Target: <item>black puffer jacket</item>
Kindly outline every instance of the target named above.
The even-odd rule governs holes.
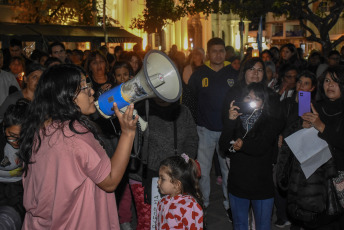
[[[337,170],[338,163],[336,157],[332,158],[307,179],[306,179],[302,170],[300,164],[294,156],[287,144],[284,140],[278,158],[276,171],[277,175],[277,183],[281,189],[287,190],[288,194],[288,212],[291,218],[300,221],[309,228],[322,225],[327,225],[337,219],[339,215],[328,215],[327,211],[328,201],[328,183],[330,179],[338,175]],[[302,129],[302,118],[297,118],[295,119],[290,119],[283,134],[286,137]],[[327,129],[335,126],[332,124],[328,124],[328,119],[326,119],[320,111],[321,106],[325,105],[321,102],[315,106],[320,115],[321,120],[327,125]],[[319,133],[319,137],[326,140],[323,135],[330,131],[327,131],[322,134]],[[292,106],[293,113],[297,112],[297,108],[295,111],[296,102]],[[332,156],[334,153],[332,147],[330,146]],[[294,114],[289,114],[295,118]]]

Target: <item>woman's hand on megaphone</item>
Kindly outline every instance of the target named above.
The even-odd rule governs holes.
[[[114,111],[120,123],[122,134],[131,136],[131,135],[135,136],[136,126],[139,117],[138,115],[134,116],[133,117],[134,105],[132,104],[130,104],[124,113],[120,112],[118,108],[116,103],[113,104]]]

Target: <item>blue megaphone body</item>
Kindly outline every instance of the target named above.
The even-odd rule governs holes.
[[[101,94],[95,104],[97,109],[104,118],[109,118],[114,114],[113,107],[113,103],[116,102],[119,109],[121,109],[127,106],[131,103],[135,103],[148,98],[157,97],[168,102],[174,102],[179,99],[182,91],[181,80],[178,70],[170,59],[164,52],[153,50],[146,54],[144,60],[142,69],[139,72],[134,78]]]

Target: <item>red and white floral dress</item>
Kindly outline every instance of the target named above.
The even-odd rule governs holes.
[[[157,209],[156,230],[160,230],[167,229],[165,230],[174,229],[203,230],[203,212],[202,208],[192,196],[188,195],[178,195],[174,197],[167,195],[159,201]]]

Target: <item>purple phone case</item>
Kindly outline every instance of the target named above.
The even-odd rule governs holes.
[[[305,113],[310,112],[311,112],[311,94],[310,92],[300,91],[298,93],[299,104],[298,102],[299,107],[299,111],[298,115],[301,116]]]

